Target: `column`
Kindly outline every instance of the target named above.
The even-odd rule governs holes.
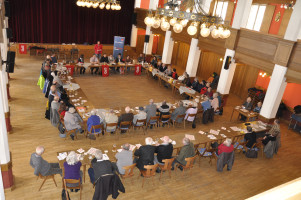
[[[150,36],[149,41],[148,43],[144,42],[144,46],[143,53],[147,55],[151,55],[152,53],[153,40],[153,36],[151,30],[150,31],[151,27],[147,26],[146,28],[146,32],[145,34]]]
[[[6,124],[5,119],[4,121],[5,115],[4,108],[3,95],[6,92],[2,91],[2,87],[0,87],[0,158],[1,172],[3,180],[4,188],[12,188],[13,184],[12,164],[10,158],[9,146],[8,141]]]
[[[137,33],[138,29],[137,28],[133,23],[132,28],[131,35],[131,39],[130,46],[132,47],[136,47],[137,41]]]
[[[140,8],[141,2],[141,0],[135,0],[134,8]]]
[[[0,200],[5,200],[5,196],[3,182],[2,174],[0,173]],[[0,167],[0,171],[1,171],[1,165]]]
[[[294,9],[291,16],[285,33],[284,38],[285,39],[293,41],[297,41],[297,39],[301,39],[301,1],[299,0],[297,0],[295,6],[294,4]]]
[[[198,43],[198,39],[192,38],[191,41],[189,53],[187,61],[186,70],[190,77],[195,77],[198,67],[201,51],[199,50]]]
[[[265,97],[260,114],[260,115],[266,119],[271,119],[275,118],[277,112],[284,92],[286,85],[287,85],[285,75],[287,71],[287,67],[281,66],[276,64],[273,70],[270,82]]]
[[[171,31],[166,31],[164,44],[162,56],[162,63],[169,64],[171,64],[172,53],[173,49],[174,42],[171,37]]]
[[[149,9],[154,10],[156,10],[158,6],[159,0],[150,0],[149,7]]]
[[[237,3],[237,5],[233,21],[232,28],[239,29],[242,27],[243,28],[245,28],[246,27],[249,15],[252,4],[252,0],[238,0]]]

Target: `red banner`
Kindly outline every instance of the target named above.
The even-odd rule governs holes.
[[[19,44],[19,53],[22,54],[27,54],[27,45],[25,44]]]
[[[108,77],[109,75],[109,66],[107,65],[102,65],[102,76],[104,77]]]
[[[135,76],[140,75],[141,75],[141,65],[135,65],[135,70],[134,75],[137,75]]]

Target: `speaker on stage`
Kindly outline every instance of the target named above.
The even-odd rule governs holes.
[[[137,13],[133,13],[132,18],[132,24],[135,25],[137,24]]]
[[[231,58],[231,56],[227,56],[224,66],[224,69],[227,70],[228,70],[231,63],[232,56]]]
[[[145,35],[145,43],[149,43],[150,35]]]
[[[10,5],[9,1],[4,1],[5,11],[5,15],[6,17],[10,17],[11,16],[10,13]]]
[[[15,57],[15,52],[13,51],[8,51],[7,54],[6,68],[6,72],[11,73],[15,72],[14,71]]]
[[[7,38],[9,39],[13,38],[13,36],[12,29],[10,28],[6,28]]]

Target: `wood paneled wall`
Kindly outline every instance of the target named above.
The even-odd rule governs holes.
[[[293,10],[291,9],[286,9],[284,12],[283,16],[279,30],[278,35],[283,36],[284,36],[285,33],[287,28],[288,24],[289,21]]]
[[[256,81],[258,76],[259,70],[260,69],[251,66],[239,64],[236,67],[236,68],[232,83],[230,90],[230,93],[234,94],[238,96],[243,99],[246,99],[248,95],[248,89],[255,86]]]
[[[172,56],[172,60],[171,61],[172,65],[175,65],[175,69],[176,67],[178,73],[180,74],[184,72],[186,68],[187,61],[190,47],[190,45],[186,43],[175,41],[174,44]]]
[[[275,9],[276,6],[272,5],[267,5],[266,8],[264,15],[264,17],[261,25],[260,32],[267,33],[269,32],[269,29],[271,25],[271,21],[273,17]]]
[[[137,38],[136,51],[137,54],[143,53],[144,43],[145,39],[145,35],[137,35]]]
[[[221,55],[211,52],[207,51],[203,51],[202,53],[201,51],[201,55],[197,72],[197,77],[202,80],[206,80],[215,72],[220,75],[220,73],[222,68],[222,64],[223,62],[219,59],[223,58],[223,55]]]
[[[157,52],[158,55],[162,55],[163,54],[163,50],[164,46],[165,36],[163,35],[159,35],[159,39],[158,43]]]

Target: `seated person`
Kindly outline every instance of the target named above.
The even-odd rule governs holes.
[[[157,63],[156,69],[158,69],[162,68],[162,62],[159,60]]]
[[[187,164],[187,160],[186,162],[185,158],[193,157],[195,154],[194,145],[192,144],[188,138],[184,137],[182,141],[183,145],[183,146],[180,151],[178,156],[177,156],[172,164],[172,170],[174,170],[174,167],[175,163],[179,163],[183,165],[185,165]],[[182,170],[183,170],[181,166],[178,167]]]
[[[157,68],[157,57],[155,56],[154,55],[150,63],[154,68]]]
[[[211,104],[208,97],[206,96],[204,99],[204,100],[201,104],[203,108],[203,111],[205,111],[209,109],[211,109]]]
[[[81,168],[82,164],[78,159],[77,154],[73,151],[71,151],[66,158],[66,160],[63,165],[64,165],[64,179],[76,179],[76,180],[80,179],[81,184],[82,182],[82,178],[83,174],[81,170],[80,172],[80,166]],[[76,187],[79,185],[75,183],[76,184],[67,183],[67,187]],[[79,191],[79,189],[75,189],[75,192]],[[71,189],[71,192],[73,192],[73,189]]]
[[[145,120],[147,115],[146,112],[145,112],[143,107],[139,107],[139,109],[138,114],[134,115],[133,121],[133,125],[134,124],[138,126],[144,125],[143,124],[143,122],[138,122],[137,124],[137,120]]]
[[[115,157],[117,160],[117,162],[116,163],[112,163],[113,165],[117,165],[115,166],[119,174],[125,174],[125,169],[123,169],[123,167],[132,165],[133,163],[133,153],[130,149],[130,144],[126,143],[127,144],[122,145],[122,151],[117,153],[115,156]]]
[[[212,88],[210,86],[208,89],[207,87],[207,91],[203,94],[209,97],[210,98],[214,97],[213,96]]]
[[[262,106],[262,102],[259,101],[257,104],[257,105],[253,110],[254,112],[259,113],[260,113],[260,111]]]
[[[42,158],[42,154],[44,153],[44,148],[43,146],[40,146],[36,147],[36,152],[31,154],[30,165],[35,169],[34,171],[34,175],[39,176],[40,173],[43,176],[47,176],[51,175],[58,174],[62,175],[62,169],[60,169],[59,163],[49,163]]]
[[[103,160],[103,155],[101,150],[96,150],[95,153],[95,157],[91,162],[91,166],[93,166],[88,169],[88,173],[90,178],[91,183],[93,184],[97,181],[100,176],[107,174],[113,174],[115,170],[113,164],[108,160]]]
[[[77,66],[81,67],[80,68],[80,74],[84,74],[86,69],[85,68],[83,65],[84,63],[84,55],[82,54],[78,59],[78,64],[81,64]]]
[[[140,54],[137,60],[138,60],[138,63],[142,63],[144,60],[143,54]]]
[[[200,92],[202,94],[206,94],[206,93],[208,89],[209,87],[210,89],[210,82],[207,82],[205,87],[202,88]]]
[[[125,60],[126,65],[127,64],[131,64],[132,62],[132,60],[129,55],[128,55]]]
[[[65,113],[64,122],[66,130],[69,131],[74,129],[78,129],[75,131],[82,133],[84,132],[81,127],[80,123],[83,122],[83,121],[76,111],[74,107],[70,107],[68,111],[68,112]],[[72,133],[70,136],[72,140],[74,140],[74,136]]]
[[[234,148],[234,146],[232,144],[232,140],[230,138],[226,138],[226,139],[223,143],[218,146],[218,150],[217,154],[219,155],[224,152],[226,153],[230,153],[233,152]]]
[[[276,131],[280,132],[280,124],[279,126],[280,122],[278,119],[275,119],[273,123],[273,125],[268,124],[267,126],[271,128],[268,133],[268,134],[272,134]]]
[[[61,103],[59,109],[58,108],[58,112],[60,115],[60,119],[64,119],[65,114],[67,110],[67,107],[65,103]]]
[[[141,170],[145,170],[144,167],[144,165],[154,165],[154,155],[156,148],[155,146],[152,146],[153,142],[153,139],[149,137],[148,136],[145,140],[145,144],[147,145],[139,146],[138,146],[134,154],[137,157],[133,160],[137,163],[137,168]]]
[[[177,79],[183,82],[182,83],[186,85],[187,87],[191,87],[190,77],[189,76],[187,72],[183,72],[185,73]]]
[[[251,126],[247,126],[247,131],[249,132],[244,135],[244,140],[247,141],[248,141],[246,145],[246,147],[251,148],[256,142],[256,133],[252,131],[252,127]]]
[[[173,149],[173,145],[169,142],[170,138],[168,136],[164,136],[163,138],[163,142],[159,145],[156,148],[155,153],[157,153],[154,158],[154,164],[160,163],[158,164],[163,165],[164,165],[163,161],[161,160],[167,159],[171,159],[172,157]],[[159,168],[158,167],[157,172],[159,172]]]
[[[195,77],[193,82],[191,86],[191,88],[195,90],[196,91],[198,91],[199,83],[198,79],[199,78]]]
[[[211,103],[212,108],[213,106],[215,113],[219,107],[218,93],[214,93],[213,96],[213,101],[212,99]]]
[[[262,142],[265,146],[266,145],[270,142],[268,141],[276,141],[277,137],[280,133],[280,131],[274,130],[271,134],[270,132],[266,134],[263,138]]]
[[[119,53],[115,61],[116,64],[124,64],[124,61],[121,56],[121,53]],[[124,74],[124,67],[117,67],[117,71],[120,70],[120,74]]]
[[[163,73],[164,72],[167,70],[166,64],[164,63],[159,67],[159,71]]]
[[[100,60],[100,63],[107,64],[109,64],[110,63],[106,53],[104,53]]]
[[[207,81],[203,80],[199,83],[197,90],[195,91],[198,91],[200,93],[202,89],[202,88],[206,87],[206,82]]]
[[[53,64],[58,63],[57,58],[54,56],[56,56],[54,52],[51,57],[51,60]]]
[[[88,118],[87,122],[87,126],[88,132],[92,133],[90,134],[89,133],[89,138],[94,140],[96,139],[94,134],[93,133],[98,133],[102,130],[100,129],[92,129],[93,126],[99,125],[103,123],[103,119],[101,118],[97,115],[96,114],[96,110],[92,110],[91,112],[91,116]]]
[[[121,114],[118,120],[118,124],[120,127],[120,123],[123,122],[132,122],[134,117],[133,115],[134,114],[129,112],[131,111],[130,107],[127,106],[125,109],[125,111],[126,113]],[[128,126],[121,126],[121,128],[128,128]],[[122,130],[121,133],[125,133],[126,131],[127,130]]]
[[[186,113],[186,109],[183,105],[183,103],[184,102],[180,101],[178,103],[179,106],[175,109],[171,115],[171,120],[175,121],[177,117],[177,116],[182,115],[184,115]],[[181,123],[183,120],[183,118],[179,118],[178,120],[177,118],[177,123]]]
[[[173,68],[173,70],[172,75],[171,75],[173,79],[177,80],[178,78],[178,74],[176,72],[176,68]]]
[[[108,57],[108,61],[110,61],[107,63],[112,64],[113,64],[115,59],[114,58],[111,53]]]
[[[194,106],[195,107],[191,107],[186,110],[186,113],[185,120],[192,122],[194,121],[195,117],[189,117],[191,116],[188,117],[189,114],[197,114],[198,108]]]
[[[167,104],[165,100],[161,103],[163,104],[158,108],[159,113],[160,111],[160,116],[162,119],[162,121],[166,120],[168,120],[161,117],[164,115],[169,115],[170,113],[169,114],[170,108]],[[163,128],[164,126],[166,124],[163,124]]]
[[[207,82],[211,82],[210,83],[214,80],[214,77],[215,73],[214,75],[215,71],[207,80]]]
[[[217,96],[219,104],[219,107],[223,106],[222,105],[222,97],[220,93],[218,92],[216,92],[218,96]]]
[[[149,105],[147,105],[145,111],[147,114],[147,123],[148,123],[151,117],[155,117],[156,115],[157,107],[154,103],[153,99],[150,99],[149,101]],[[154,127],[152,126],[152,124],[150,128]]]
[[[118,116],[115,114],[113,109],[111,109],[110,108],[109,113],[108,112],[105,116],[105,127],[107,132],[109,132],[113,133],[116,129],[118,127],[111,127],[106,125],[109,124],[118,123]]]
[[[250,111],[252,107],[252,101],[251,97],[248,97],[246,101],[246,103],[245,101],[242,105],[243,108]]]
[[[98,65],[99,63],[99,61],[95,54],[90,58],[90,61],[91,65]],[[97,74],[99,67],[90,67],[91,69],[91,73],[92,75],[94,70],[95,70],[95,74]]]
[[[168,76],[172,76],[172,69],[170,65],[169,65],[165,71],[164,72],[165,75]]]

